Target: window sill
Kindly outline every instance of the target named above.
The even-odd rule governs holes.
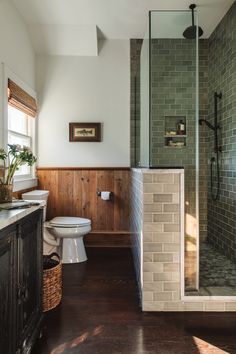
[[[27,189],[35,187],[38,185],[38,179],[36,178],[25,178],[27,179],[23,179],[15,180],[13,186],[13,192],[17,192],[18,191]]]

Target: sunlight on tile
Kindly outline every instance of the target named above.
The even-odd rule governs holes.
[[[187,213],[186,216],[186,234],[192,237],[196,238],[197,234],[197,221],[195,217]]]

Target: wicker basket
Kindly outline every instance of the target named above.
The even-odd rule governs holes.
[[[49,311],[57,306],[61,302],[62,294],[62,264],[59,256],[56,252],[51,254],[43,257],[43,312]],[[53,259],[53,257],[58,259]]]

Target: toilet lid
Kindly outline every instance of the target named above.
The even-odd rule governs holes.
[[[79,227],[91,225],[91,220],[83,218],[75,217],[55,217],[50,221],[50,225],[61,227]]]

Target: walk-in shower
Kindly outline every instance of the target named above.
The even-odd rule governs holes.
[[[133,160],[133,166],[156,168],[166,167],[170,168],[183,167],[185,172],[185,235],[184,239],[185,287],[185,295],[194,296],[236,296],[236,122],[236,77],[235,64],[236,42],[236,2],[210,35],[205,31],[204,23],[198,23],[198,17],[195,5],[190,5],[190,10],[182,11],[150,11],[148,27],[143,40],[132,52],[141,54],[136,58],[138,71],[135,75],[135,86],[138,90],[135,105],[135,139],[137,148]],[[192,25],[189,24],[192,14]]]

